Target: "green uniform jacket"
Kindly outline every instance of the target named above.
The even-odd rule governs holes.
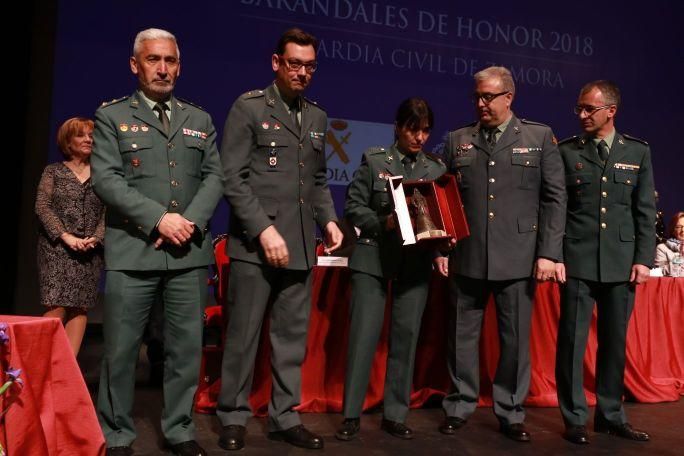
[[[387,216],[393,212],[394,208],[390,193],[387,190],[386,176],[404,175],[405,171],[397,148],[393,146],[388,148],[377,147],[368,149],[363,155],[361,164],[348,188],[345,206],[345,215],[361,232],[349,264],[350,269],[385,278],[393,278],[400,266],[402,249],[426,257],[429,265],[433,253],[418,246],[402,247],[400,238],[396,230],[386,231],[384,227]],[[410,180],[433,180],[445,173],[447,167],[439,160],[420,152],[410,176]],[[425,268],[424,261],[415,261],[410,265],[405,263],[404,267]]]
[[[107,270],[158,270],[181,269],[205,266],[213,261],[211,237],[208,233],[208,222],[220,198],[223,184],[219,157],[215,142],[216,132],[209,114],[195,106],[172,97],[170,102],[172,109],[170,133],[167,137],[157,116],[135,92],[132,96],[102,105],[96,112],[93,149],[91,158],[92,182],[96,193],[106,205],[105,261]],[[154,242],[158,235],[155,226],[166,211],[179,213],[198,226],[191,242],[181,248],[166,243],[159,249],[155,249]]]
[[[240,96],[232,106],[224,128],[221,157],[225,178],[224,194],[231,206],[230,232],[231,240],[228,244],[228,255],[232,258],[259,264],[266,264],[257,236],[268,226],[274,225],[286,243],[290,257],[287,269],[306,270],[315,265],[315,224],[324,227],[328,222],[337,220],[326,177],[325,138],[327,127],[327,115],[321,108],[304,98],[301,105],[301,128],[297,128],[272,85],[264,90],[251,91]]]
[[[578,136],[564,140],[559,145],[565,169],[568,196],[567,219],[564,242],[564,259],[567,275],[575,278],[603,282],[628,282],[632,264],[652,265],[655,249],[655,200],[650,148],[644,141],[616,133],[605,168],[599,160],[595,147],[590,139]]]
[[[531,277],[535,259],[541,257],[556,260],[561,259],[563,229],[565,225],[566,198],[562,162],[551,129],[545,125],[517,118],[514,114],[508,126],[491,152],[485,141],[478,122],[450,133],[446,145],[445,158],[449,171],[456,176],[471,236],[459,241],[452,253],[452,273],[476,279],[497,280],[510,280]]]

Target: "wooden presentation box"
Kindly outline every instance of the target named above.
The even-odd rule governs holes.
[[[427,211],[436,228],[446,232],[445,236],[432,237],[421,240],[420,242],[454,238],[459,240],[469,236],[469,229],[455,177],[448,173],[433,181],[404,181],[400,175],[388,179],[388,186],[394,200],[398,228],[405,245],[417,243],[408,207],[415,189],[426,199]]]

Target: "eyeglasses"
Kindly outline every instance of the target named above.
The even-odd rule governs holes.
[[[488,93],[481,94],[475,93],[472,96],[472,100],[475,105],[481,100],[486,105],[490,104],[493,100],[500,96],[510,93],[510,91],[505,91],[498,93],[494,94]]]
[[[593,115],[597,111],[609,108],[615,105],[611,104],[607,105],[598,106],[584,105],[578,105],[574,107],[573,112],[577,115],[581,115],[582,112],[585,112],[589,116]]]
[[[306,62],[306,63],[296,60],[289,60],[284,58],[280,56],[286,66],[288,70],[292,71],[297,72],[304,66],[306,73],[314,73],[317,68],[317,61]]]

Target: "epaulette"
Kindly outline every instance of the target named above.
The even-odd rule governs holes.
[[[315,106],[325,112],[327,111],[315,101],[312,100],[306,97],[302,97],[305,101],[306,102],[314,106]]]
[[[369,147],[366,151],[366,155],[383,154],[384,156],[389,149],[385,147],[379,146],[375,146],[373,147]]]
[[[176,97],[177,100],[186,104],[190,105],[203,111],[206,111],[206,109],[199,105],[187,100],[182,98]]]
[[[521,122],[526,124],[542,126],[546,127],[550,127],[548,125],[538,122],[532,121],[525,119],[520,119]]]
[[[240,96],[241,99],[247,99],[259,97],[263,97],[264,95],[264,91],[259,89],[260,90],[252,90],[245,93]]]
[[[642,143],[642,144],[647,145],[648,145],[648,142],[642,139],[626,134],[622,133],[624,134],[621,135],[627,139]]]
[[[568,142],[572,142],[576,141],[579,137],[580,136],[576,135],[561,140],[557,143],[559,144],[563,144]]]
[[[441,165],[444,165],[443,157],[438,154],[431,152],[426,152],[424,151],[425,156]]]
[[[125,100],[129,98],[129,96],[125,96],[120,98],[111,100],[112,101],[105,101],[101,103],[100,107],[106,107],[111,105],[116,104]]]

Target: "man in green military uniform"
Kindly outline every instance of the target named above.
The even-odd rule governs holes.
[[[493,410],[500,423],[500,431],[513,441],[528,442],[532,438],[524,423],[525,415],[524,404],[530,381],[529,336],[535,281],[552,280],[561,253],[566,201],[561,160],[552,131],[548,126],[515,117],[511,107],[516,91],[511,72],[504,67],[489,67],[475,74],[475,90],[473,98],[479,121],[450,133],[446,147],[446,166],[456,175],[471,235],[458,243],[451,255],[451,309],[448,363],[453,389],[443,400],[446,419],[439,429],[443,434],[453,434],[464,425],[477,406],[479,393],[479,338],[483,316],[489,297],[493,295],[496,307],[500,354],[493,384]],[[439,266],[441,270],[446,259],[438,257]]]
[[[244,446],[245,425],[251,413],[249,396],[260,331],[269,298],[273,298],[270,319],[270,337],[272,348],[273,389],[269,406],[269,438],[312,449],[323,448],[323,439],[304,428],[295,407],[300,403],[301,367],[305,354],[311,297],[311,270],[315,263],[315,224],[319,225],[325,234],[329,253],[341,245],[342,235],[336,223],[336,215],[326,179],[325,136],[327,125],[327,113],[302,95],[316,69],[316,38],[296,28],[282,34],[271,60],[276,82],[266,89],[249,92],[239,97],[230,110],[224,131],[221,157],[226,179],[224,193],[231,206],[230,237],[227,254],[231,257],[228,297],[228,321],[222,367],[221,388],[216,411],[222,425],[219,446],[236,451]]]
[[[585,444],[590,442],[585,426],[588,416],[588,410],[583,388],[583,360],[595,301],[598,309],[598,347],[596,373],[596,391],[597,403],[593,430],[640,441],[649,440],[648,433],[631,428],[627,420],[622,403],[627,325],[634,305],[635,285],[647,281],[655,250],[655,203],[650,147],[643,141],[615,131],[614,120],[621,101],[619,90],[611,81],[588,82],[581,90],[575,110],[584,134],[562,141],[559,145],[565,169],[568,199],[564,246],[564,263],[557,264],[557,279],[566,284],[562,287],[556,368],[557,389],[560,407],[566,427],[564,438],[574,443]]]
[[[105,345],[97,406],[100,421],[107,443],[107,455],[130,455],[136,434],[132,415],[135,369],[142,336],[151,308],[157,297],[163,298],[165,326],[164,403],[161,425],[164,436],[174,454],[195,456],[207,453],[195,443],[192,415],[193,396],[197,385],[201,354],[202,314],[206,299],[207,265],[212,262],[211,237],[207,230],[209,220],[221,195],[222,175],[215,139],[216,133],[209,115],[200,108],[174,97],[172,93],[180,70],[179,51],[175,37],[167,31],[147,28],[136,36],[130,66],[139,83],[139,89],[132,96],[104,104],[97,110],[91,164],[94,190],[107,206],[105,243],[106,279],[104,318]]]
[[[371,367],[384,320],[387,287],[391,283],[393,298],[391,327],[384,393],[384,413],[382,429],[399,438],[410,439],[414,433],[404,423],[409,408],[415,353],[423,312],[427,298],[432,267],[433,249],[422,245],[402,246],[402,240],[394,226],[393,204],[387,188],[387,177],[401,175],[407,180],[435,180],[447,170],[441,160],[422,151],[433,125],[433,113],[426,101],[419,98],[409,98],[400,103],[395,120],[395,143],[387,148],[378,147],[369,149],[364,155],[347,193],[345,215],[360,231],[359,239],[350,260],[352,292],[350,307],[351,320],[344,394],[344,421],[336,436],[339,440],[352,440],[360,430],[360,417],[368,385]]]

